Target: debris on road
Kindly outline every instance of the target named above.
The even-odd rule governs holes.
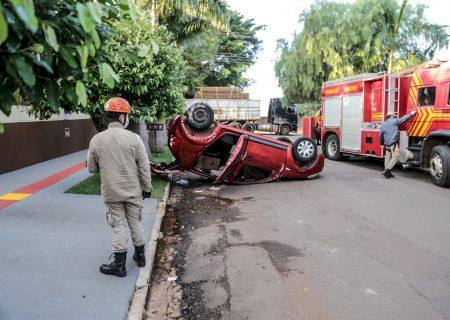
[[[178,179],[180,180],[176,181],[176,185],[177,184],[181,186],[188,186],[189,183],[188,180],[184,179]]]

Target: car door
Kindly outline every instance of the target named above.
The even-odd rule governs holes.
[[[248,135],[241,135],[233,149],[224,169],[216,179],[215,181],[216,183],[224,181],[235,176],[238,172],[240,166],[239,166],[242,160],[242,157],[245,152],[247,145],[248,139]]]

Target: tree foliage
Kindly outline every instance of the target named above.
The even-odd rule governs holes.
[[[151,1],[147,1],[145,7],[152,11],[155,15],[157,25],[164,25],[174,35],[175,39],[178,43],[191,39],[205,31],[212,29],[223,31],[228,31],[228,14],[226,2],[223,0],[155,0],[153,6]]]
[[[136,7],[132,1],[120,0],[85,1],[67,0],[10,0],[0,4],[0,109],[8,115],[12,104],[28,104],[32,106],[30,110],[41,118],[46,118],[54,113],[58,113],[61,107],[71,112],[79,104],[86,106],[89,93],[85,86],[85,82],[89,74],[102,72],[102,78],[113,87],[115,82],[108,81],[111,77],[116,78],[113,70],[106,62],[108,54],[101,45],[105,39],[110,36],[109,23],[115,20],[125,21],[136,12]]]
[[[212,30],[202,33],[190,42],[185,43],[184,57],[188,63],[187,73],[188,81],[190,88],[203,85],[212,86],[233,86],[244,87],[250,85],[250,79],[245,78],[243,74],[251,65],[255,63],[257,54],[261,48],[261,40],[258,39],[256,33],[264,28],[264,26],[256,25],[252,19],[246,19],[240,14],[231,10],[229,13],[229,28],[228,32],[222,32],[218,30]]]
[[[415,5],[405,5],[402,19],[396,30],[397,21],[401,8],[396,0],[379,1],[375,0],[358,0],[353,3],[340,3],[325,1],[318,1],[300,15],[300,21],[303,25],[303,30],[295,36],[293,42],[289,43],[285,40],[280,40],[278,44],[280,55],[275,66],[275,71],[281,87],[288,102],[297,103],[316,101],[320,100],[321,84],[327,80],[347,76],[359,73],[383,71],[388,69],[390,53],[392,53],[393,69],[399,69],[404,68],[432,58],[436,50],[448,46],[449,36],[445,26],[429,23],[425,17],[424,13],[426,6],[421,4]]]
[[[104,83],[101,75],[92,73],[87,84],[91,92],[91,97],[88,105],[80,111],[90,114],[98,128],[105,127],[106,121],[103,108],[107,100],[114,96],[119,96],[128,100],[132,106],[131,120],[153,121],[181,111],[184,103],[182,93],[184,76],[183,75],[184,61],[179,48],[164,27],[152,28],[146,15],[143,15],[128,25],[117,23],[112,24],[111,29],[114,35],[105,42],[105,50],[109,53],[106,68],[110,65],[116,71],[119,82],[112,88]]]
[[[243,77],[243,73],[254,61],[261,44],[255,34],[261,27],[228,10],[225,0],[5,0],[0,2],[0,110],[8,115],[12,104],[27,105],[30,113],[41,119],[48,118],[62,108],[69,112],[82,112],[90,114],[99,129],[105,126],[104,104],[111,96],[121,96],[129,100],[133,107],[132,120],[152,121],[181,110],[183,103],[182,98],[183,84],[200,85],[234,85],[245,86],[249,81]]]

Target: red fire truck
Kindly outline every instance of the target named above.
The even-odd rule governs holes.
[[[450,63],[444,62],[429,62],[413,68],[394,73],[370,73],[329,81],[324,84],[322,90],[322,146],[325,156],[332,160],[341,160],[349,155],[361,155],[380,158],[384,157],[384,149],[379,143],[380,127],[388,112],[397,112],[400,118],[415,109],[418,113],[409,121],[400,127],[400,162],[405,167],[416,166],[430,171],[432,181],[439,186],[450,186]]]

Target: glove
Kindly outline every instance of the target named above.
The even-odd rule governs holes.
[[[152,197],[151,196],[151,192],[142,191],[142,195],[143,199],[148,198]]]

